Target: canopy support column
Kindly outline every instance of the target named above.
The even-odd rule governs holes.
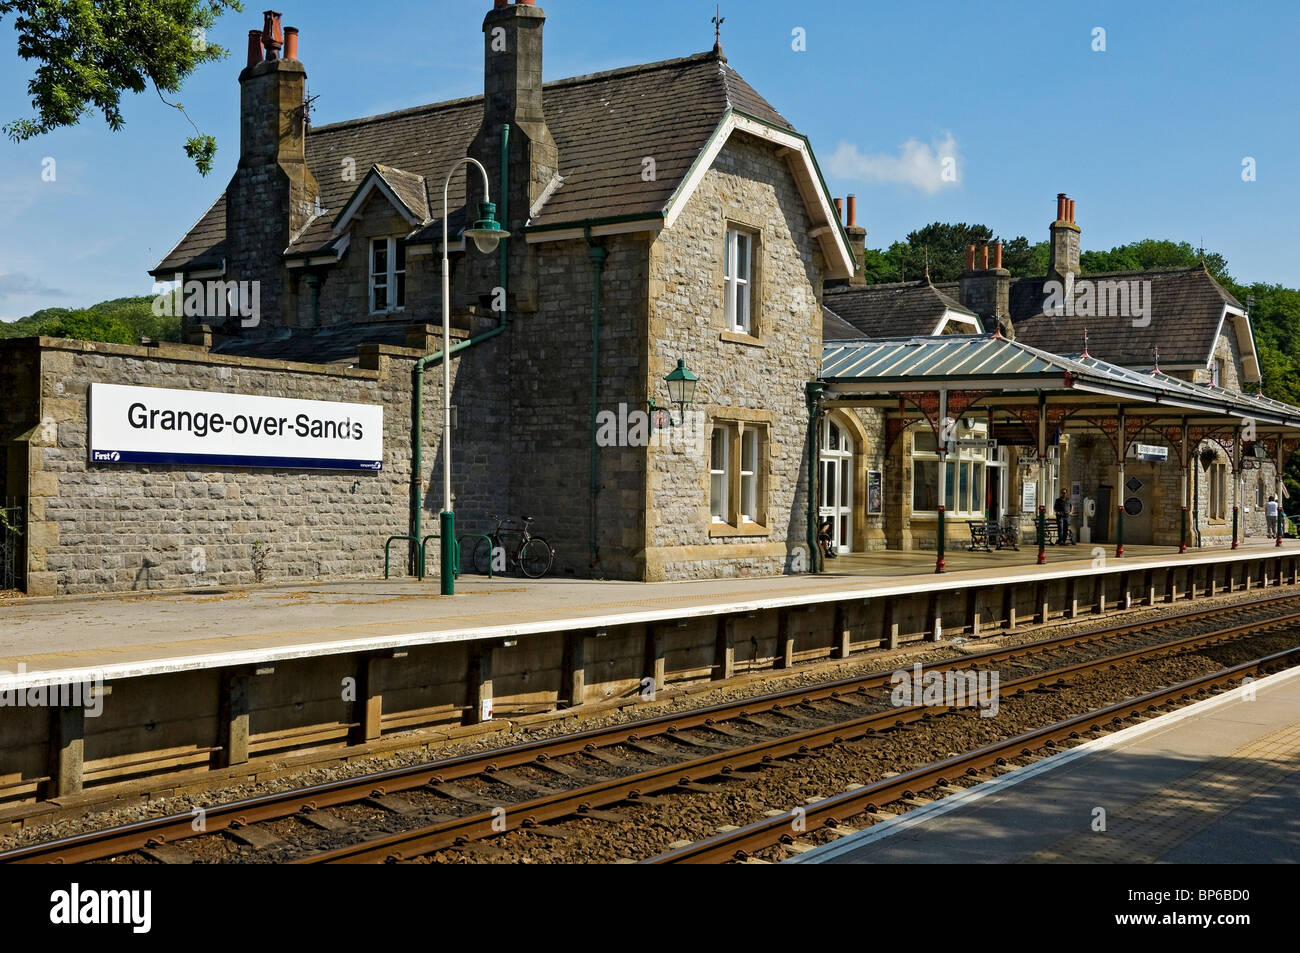
[[[1124,410],[1121,406],[1118,413],[1118,437],[1116,443],[1117,469],[1117,485],[1116,489],[1117,507],[1117,535],[1116,558],[1124,558],[1125,474],[1125,459],[1128,447],[1126,418]]]
[[[1189,472],[1191,455],[1188,448],[1189,434],[1189,426],[1185,417],[1182,424],[1182,431],[1180,447],[1181,452],[1180,485],[1180,499],[1181,509],[1179,554],[1186,554],[1188,546],[1187,542],[1189,499]]]
[[[936,446],[939,460],[938,473],[938,514],[936,547],[937,551],[936,574],[943,574],[946,570],[945,546],[947,475],[946,461],[948,440],[953,434],[953,429],[949,425],[947,413],[948,395],[947,390],[939,390],[939,417],[940,429]]]
[[[1283,435],[1279,434],[1276,441],[1277,450],[1275,476],[1275,491],[1274,496],[1277,506],[1277,515],[1275,519],[1276,529],[1276,547],[1281,548],[1283,544],[1284,525],[1285,517],[1282,504],[1283,496]]]
[[[1233,440],[1232,471],[1233,475],[1233,504],[1232,537],[1231,549],[1236,551],[1239,547],[1240,513],[1242,473],[1242,452],[1241,429],[1234,429]]]
[[[1037,525],[1038,554],[1037,565],[1047,564],[1046,549],[1046,502],[1045,498],[1046,484],[1045,478],[1047,461],[1046,434],[1047,420],[1045,395],[1039,394],[1037,454],[1038,460],[1038,481],[1037,496],[1038,500]]]

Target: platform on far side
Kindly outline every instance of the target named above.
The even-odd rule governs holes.
[[[420,645],[517,637],[575,629],[599,629],[957,589],[969,586],[1017,585],[1171,566],[1188,567],[1298,555],[1300,544],[1290,539],[1280,550],[1267,540],[1252,540],[1240,550],[1208,549],[1179,554],[1167,547],[1130,547],[1122,561],[1086,546],[1051,548],[1047,566],[1033,565],[1036,553],[952,553],[947,574],[936,575],[933,552],[881,552],[827,560],[827,574],[650,583],[462,576],[455,597],[439,597],[437,577],[422,583],[409,580],[293,584],[224,591],[204,589],[90,597],[13,600],[0,604],[0,689],[55,684],[83,672],[110,679],[318,656],[405,648]]]
[[[1300,669],[1293,669],[1101,738],[810,851],[787,862],[846,864],[972,863],[1300,863]]]

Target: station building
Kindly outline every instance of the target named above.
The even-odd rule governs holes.
[[[225,189],[150,274],[182,288],[185,343],[124,346],[42,338],[0,343],[0,497],[16,501],[20,531],[7,537],[17,568],[8,583],[39,595],[371,577],[383,571],[388,542],[415,568],[414,551],[450,501],[462,533],[490,532],[494,515],[527,516],[556,549],[559,574],[652,581],[818,571],[817,523],[832,520],[836,551],[939,549],[941,512],[949,545],[960,545],[963,520],[1016,519],[1028,529],[1034,511],[1064,486],[1097,504],[1092,540],[1116,538],[1123,509],[1130,542],[1228,544],[1234,495],[1242,488],[1247,530],[1263,532],[1260,506],[1300,424],[1300,411],[1249,394],[1260,377],[1247,314],[1204,270],[1079,277],[1079,229],[1066,199],[1052,224],[1052,275],[1012,281],[995,249],[972,249],[960,283],[865,286],[861,277],[866,231],[830,197],[808,139],[739,75],[721,50],[543,84],[543,10],[497,0],[484,18],[484,95],[326,125],[312,125],[298,33],[268,11],[239,76],[241,157]],[[1075,278],[1144,283],[1141,315],[1083,318]],[[461,158],[479,160],[508,240],[487,256],[461,236],[481,213],[482,177]],[[450,329],[452,500],[442,497],[444,321]],[[665,380],[679,366],[699,379],[689,402],[674,406]],[[443,250],[450,258],[451,309],[441,309]],[[1050,306],[1055,280],[1070,283],[1062,318]]]

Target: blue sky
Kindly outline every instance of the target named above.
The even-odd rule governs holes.
[[[981,222],[1005,237],[1045,238],[1060,190],[1075,198],[1085,248],[1105,248],[1150,236],[1200,243],[1227,256],[1234,277],[1300,286],[1300,245],[1293,222],[1300,207],[1300,125],[1295,122],[1297,79],[1292,53],[1300,34],[1300,5],[1286,0],[1241,6],[1207,2],[992,3],[734,0],[723,3],[723,44],[732,65],[810,139],[835,196],[856,193],[871,247],[883,247],[929,221]],[[190,127],[151,92],[124,100],[125,130],[112,134],[98,117],[21,146],[0,140],[0,318],[11,319],[48,306],[84,306],[107,298],[151,292],[147,273],[217,196],[232,172],[238,151],[238,83],[248,30],[261,26],[260,7],[250,3],[244,13],[223,16],[210,39],[232,49],[231,59],[201,69],[179,97],[201,128],[220,140],[216,171],[203,180],[181,150]],[[298,27],[318,124],[481,92],[481,20],[491,0],[376,0],[364,5],[338,0],[286,1],[284,23]],[[550,79],[701,52],[712,46],[713,1],[549,0],[545,74]],[[17,57],[11,18],[0,22],[0,122],[30,115],[25,86],[32,68]],[[939,163],[950,154],[956,161],[957,182],[942,182]],[[1242,181],[1244,158],[1255,159],[1256,181]],[[55,159],[56,181],[41,178],[45,158]],[[1105,52],[1093,51],[1098,26],[1105,30]],[[795,30],[803,30],[807,50],[795,51]]]

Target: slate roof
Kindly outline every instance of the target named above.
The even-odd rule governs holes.
[[[362,344],[372,344],[405,347],[410,320],[384,322],[368,322],[299,330],[283,328],[274,330],[268,336],[244,337],[236,336],[219,338],[211,349],[212,353],[218,354],[317,364],[354,364]]]
[[[1088,352],[1100,359],[1122,365],[1150,364],[1153,346],[1159,348],[1161,365],[1205,364],[1213,351],[1225,305],[1245,310],[1200,264],[1191,268],[1088,274],[1080,277],[1090,281],[1151,281],[1150,324],[1135,327],[1133,317],[1110,317],[1050,316],[1044,314],[1046,278],[1019,279],[1011,283],[1009,311],[1017,340],[1054,353],[1081,352],[1085,327],[1089,335]]]
[[[822,332],[822,341],[860,340],[864,335],[858,329],[841,318],[828,308],[823,305],[822,312],[823,319]]]
[[[786,130],[794,128],[730,66],[718,50],[693,56],[545,83],[544,100],[548,123],[559,150],[561,183],[530,222],[533,228],[552,228],[601,219],[660,216],[730,109]],[[414,177],[423,177],[424,201],[431,220],[420,237],[441,236],[442,184],[453,163],[466,154],[483,121],[482,95],[317,127],[308,130],[306,160],[321,189],[320,203],[327,211],[308,224],[288,251],[294,255],[320,254],[335,240],[330,225],[373,165],[389,166],[398,173],[385,178],[406,202],[420,202]],[[161,275],[207,263],[219,265],[224,255],[225,205],[223,196],[151,273]],[[457,176],[451,187],[449,225],[457,231],[463,222],[464,176]],[[356,162],[357,178],[344,183],[338,172],[345,157]],[[649,155],[656,161],[655,181],[644,181],[641,162]]]
[[[968,316],[980,328],[979,320],[975,313],[962,305],[953,297],[941,291],[926,278],[915,282],[880,284],[854,288],[826,289],[823,300],[825,308],[857,330],[857,337],[895,337],[900,335],[917,336],[934,334],[948,311]]]
[[[982,381],[997,381],[1002,393],[1017,391],[1030,395],[1040,391],[1062,393],[1080,391],[1125,396],[1143,403],[1164,405],[1173,415],[1184,410],[1201,411],[1218,416],[1249,419],[1300,429],[1300,409],[1276,400],[1190,382],[1159,372],[1141,371],[1088,356],[1054,354],[1020,341],[984,334],[970,335],[894,337],[872,340],[831,342],[824,345],[820,379],[832,387],[831,397],[867,393],[891,393],[900,388],[934,387],[938,384],[977,384]]]

